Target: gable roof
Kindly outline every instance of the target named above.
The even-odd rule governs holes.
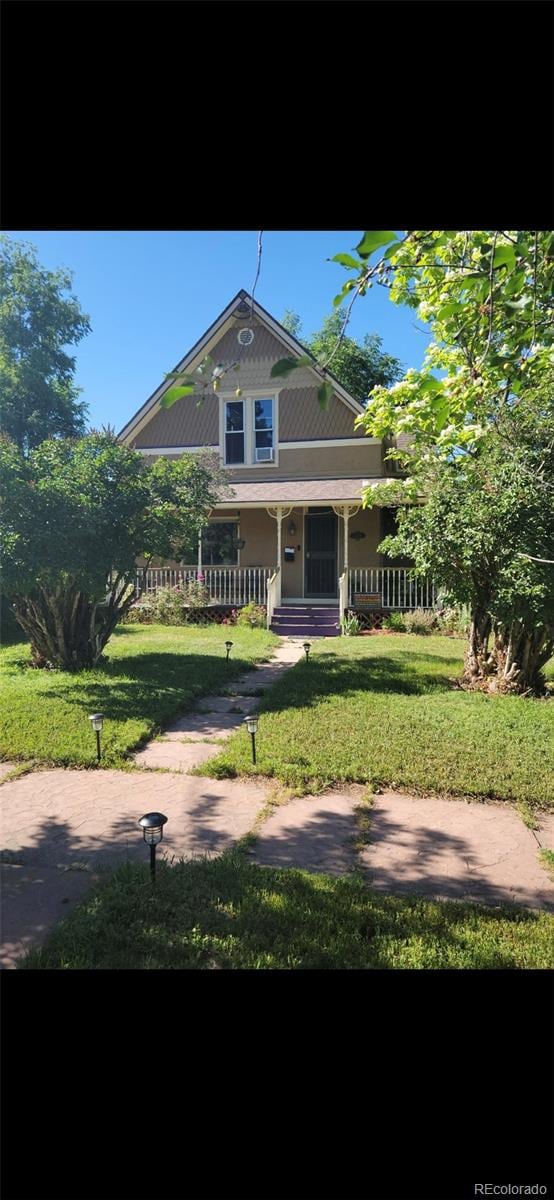
[[[190,371],[194,370],[236,319],[238,307],[247,304],[251,311],[238,314],[244,318],[255,317],[270,330],[273,335],[283,344],[284,348],[294,355],[309,355],[313,360],[313,365],[306,368],[313,372],[320,381],[324,378],[324,373],[308,350],[256,301],[245,290],[240,290],[181,361],[174,367],[172,373]],[[164,378],[163,383],[157,388],[121,430],[117,437],[126,443],[136,435],[155,412],[164,393],[173,385],[173,381]],[[325,375],[332,383],[336,394],[356,414],[363,412],[363,407],[355,400],[330,371],[326,371]]]

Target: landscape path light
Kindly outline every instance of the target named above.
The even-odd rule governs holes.
[[[163,827],[168,819],[164,814],[157,812],[150,812],[140,818],[138,824],[143,830],[144,841],[150,846],[150,865],[152,886],[155,886],[156,854],[156,847],[163,838]]]
[[[89,716],[92,727],[96,734],[97,750],[97,758],[99,762],[101,758],[100,735],[103,725],[103,714],[99,713],[96,713]]]
[[[252,760],[255,765],[256,763],[256,748],[255,739],[258,728],[258,718],[255,716],[246,716],[245,721],[246,727],[252,738]]]
[[[305,652],[306,656],[306,660],[308,663],[309,659],[309,655],[311,647],[311,643],[310,642],[307,642],[303,643],[303,648]]]
[[[229,640],[228,639],[225,643],[226,651],[226,660],[228,663],[229,659],[230,651],[233,645],[233,642]]]

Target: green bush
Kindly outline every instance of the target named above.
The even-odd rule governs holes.
[[[436,620],[436,615],[432,610],[420,609],[416,609],[402,614],[405,632],[419,634],[428,634],[435,628]]]
[[[456,634],[460,636],[467,636],[469,631],[469,611],[466,605],[461,607],[448,607],[438,614],[436,623],[437,627],[437,631],[446,634]]]
[[[343,636],[355,636],[360,632],[361,622],[355,613],[351,611],[347,611],[341,622],[341,628]]]
[[[406,627],[404,619],[404,614],[400,612],[392,612],[384,618],[382,623],[382,627],[387,630],[398,632],[406,632]]]
[[[240,626],[249,626],[253,628],[265,628],[266,624],[266,610],[264,606],[251,602],[240,609],[237,619],[236,624]]]

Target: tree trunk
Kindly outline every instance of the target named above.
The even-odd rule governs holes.
[[[104,648],[116,625],[134,599],[133,592],[124,597],[131,579],[126,575],[117,577],[104,602],[99,602],[70,584],[51,593],[39,586],[30,596],[14,596],[15,618],[30,640],[34,667],[48,666],[65,670],[76,670],[97,665]]]
[[[488,642],[492,625],[490,614],[483,608],[472,610],[468,645],[466,654],[464,675],[469,685],[487,676],[491,669],[490,658],[488,654]]]
[[[505,692],[541,694],[544,690],[544,680],[542,669],[554,651],[554,628],[545,626],[528,629],[522,621],[514,621],[508,626],[499,625],[495,631],[496,689]]]

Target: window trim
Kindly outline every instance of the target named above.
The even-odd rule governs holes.
[[[257,468],[264,469],[277,466],[279,461],[279,399],[280,389],[266,388],[246,389],[241,397],[236,397],[235,392],[221,392],[220,397],[220,408],[219,427],[220,431],[219,448],[223,466],[231,470],[239,470]],[[260,399],[271,399],[273,403],[273,443],[274,457],[273,461],[263,462],[255,462],[255,435],[254,430],[255,412],[254,401]],[[241,463],[226,463],[226,404],[240,399],[244,404],[245,461]]]
[[[248,433],[247,427],[248,423],[248,411],[244,397],[238,397],[234,394],[232,399],[227,397],[223,405],[223,456],[225,465],[234,466],[243,466],[247,455]],[[244,458],[243,462],[231,463],[227,464],[226,454],[228,434],[242,434],[243,440],[243,450]],[[228,430],[227,425],[226,409],[227,405],[232,403],[242,405],[242,414],[243,422],[241,430]]]

